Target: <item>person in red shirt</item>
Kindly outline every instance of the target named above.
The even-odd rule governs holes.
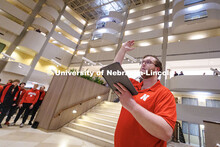
[[[34,106],[32,112],[31,118],[28,124],[28,125],[32,125],[32,121],[33,121],[36,114],[36,113],[40,107],[45,96],[45,90],[44,92],[45,86],[41,86],[43,87],[40,87],[39,93],[40,91],[38,101],[37,102]]]
[[[2,84],[1,86],[0,84],[0,94],[3,88]],[[0,81],[1,83],[1,78]]]
[[[10,110],[6,119],[5,125],[9,125],[9,122],[11,118],[16,112],[18,108],[18,106],[22,98],[26,91],[24,88],[26,84],[27,83],[22,82],[19,86],[20,90],[15,94],[14,101],[13,105],[12,105]]]
[[[12,84],[9,84],[5,86],[4,87],[1,93],[0,94],[1,111],[0,118],[0,128],[2,128],[1,123],[4,118],[6,114],[10,109],[13,103],[13,100],[15,95],[19,89],[18,85],[20,82],[21,81],[17,79],[15,80],[14,80]]]
[[[171,138],[175,124],[177,116],[176,115],[176,106],[174,97],[168,88],[164,87],[160,82],[157,75],[146,74],[152,72],[158,72],[162,71],[162,64],[156,56],[150,55],[146,55],[143,59],[140,71],[144,74],[141,75],[142,79],[143,79],[141,83],[138,82],[133,79],[130,79],[133,85],[139,93],[134,96],[120,83],[114,84],[118,91],[114,92],[119,96],[122,106],[123,106],[120,114],[116,128],[114,141],[115,143],[115,147],[167,147],[167,141]],[[124,56],[127,51],[133,50],[134,41],[129,41],[122,45],[122,46],[115,58],[114,62],[122,63]]]
[[[12,85],[13,80],[9,79],[6,85],[3,86],[1,91],[0,92],[0,96],[4,88],[8,86],[8,85]],[[2,110],[2,105],[0,101],[0,115]]]
[[[13,123],[10,124],[10,126],[14,126],[19,118],[20,118],[21,114],[25,111],[23,119],[21,124],[20,125],[21,129],[24,125],[24,124],[26,121],[31,110],[37,101],[39,97],[39,90],[37,90],[38,84],[34,84],[33,88],[27,91],[26,92],[22,98],[20,103],[19,106],[19,111],[15,118]]]

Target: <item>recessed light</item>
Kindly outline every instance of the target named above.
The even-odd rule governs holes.
[[[76,114],[78,112],[75,110],[73,110],[72,113]]]
[[[151,45],[151,44],[147,42],[142,42],[144,43],[139,43],[139,46],[147,46]]]
[[[101,49],[104,51],[113,51],[115,49],[108,47]]]
[[[188,6],[188,11],[194,11],[199,10],[203,8],[203,4],[199,4],[201,5],[197,5],[189,7]]]
[[[202,39],[206,37],[206,35],[201,34],[199,35],[194,35],[189,37],[190,40],[195,40]]]
[[[97,96],[97,99],[101,99],[101,96]]]

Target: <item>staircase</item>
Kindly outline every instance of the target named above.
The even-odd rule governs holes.
[[[121,108],[121,104],[119,103],[114,103],[105,101],[91,109],[87,112],[61,129],[61,132],[74,136],[101,146],[104,147],[114,147],[114,135],[115,129],[120,112]]]

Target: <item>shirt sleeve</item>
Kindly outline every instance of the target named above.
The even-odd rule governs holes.
[[[23,96],[21,100],[20,104],[23,104],[25,98],[27,97],[28,91],[23,95]]]
[[[36,104],[39,98],[39,91],[37,91],[36,96],[32,104],[35,105],[35,102]]]
[[[160,116],[174,129],[177,117],[176,110],[176,106],[175,99],[172,93],[168,90],[167,90],[156,100],[155,107],[155,114],[159,115]]]

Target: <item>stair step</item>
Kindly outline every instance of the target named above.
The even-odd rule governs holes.
[[[120,101],[119,103],[117,103],[105,101],[101,104],[112,105],[122,106],[121,105]]]
[[[69,128],[70,126],[71,128],[76,129],[80,131],[84,132],[100,137],[110,140],[114,141],[114,134],[109,132],[104,131],[99,129],[93,128],[82,124],[76,123],[73,123],[69,124]]]
[[[93,112],[87,112],[86,115],[88,116],[92,116],[104,119],[111,121],[116,122],[118,121],[118,117],[112,116],[106,114],[102,114]]]
[[[117,110],[120,110],[122,106],[117,105],[119,106],[115,105],[117,106],[113,105],[108,105],[102,104],[98,106],[104,108],[109,108]]]
[[[115,127],[116,127],[117,123],[117,121],[108,120],[95,116],[82,116],[81,118],[85,120],[87,120],[93,122],[99,123],[110,126]]]
[[[122,109],[118,109],[118,110],[113,108],[109,108],[99,107],[95,107],[92,109],[103,111],[110,111],[111,112],[120,114],[121,110]]]
[[[90,127],[91,127],[105,131],[112,133],[116,132],[115,131],[115,127],[108,125],[92,121],[85,119],[87,120],[83,119],[77,119],[77,121],[76,122],[80,124],[86,125]]]
[[[87,133],[74,129],[67,127],[63,127],[61,130],[62,132],[78,137],[82,139],[93,143],[99,145],[103,147],[114,147],[114,142],[110,140],[102,138],[103,137],[100,137]]]
[[[101,110],[96,108],[95,110],[95,108],[90,111],[91,112],[100,113],[101,114],[105,114],[117,117],[119,117],[120,112],[116,112],[118,113],[108,110],[104,110],[106,109]]]

